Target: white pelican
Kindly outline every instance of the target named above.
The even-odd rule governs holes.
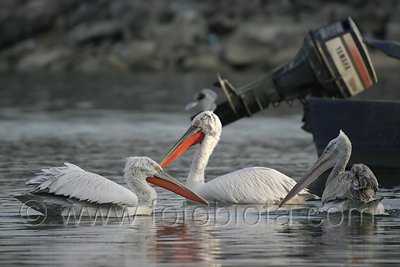
[[[207,202],[163,171],[159,164],[147,157],[129,157],[124,170],[124,175],[125,181],[133,191],[97,174],[86,171],[75,165],[69,163],[65,163],[66,167],[55,167],[48,169],[43,169],[37,176],[26,183],[28,185],[36,185],[34,189],[25,194],[12,194],[16,198],[27,205],[31,204],[33,208],[47,215],[62,215],[67,209],[74,208],[78,209],[84,207],[107,207],[114,206],[128,211],[129,215],[147,215],[151,214],[156,205],[157,197],[156,190],[147,183],[149,182],[167,189],[192,200],[209,205]],[[142,199],[138,204],[138,195]]]
[[[205,183],[204,172],[210,156],[218,142],[221,134],[222,126],[218,116],[211,111],[205,111],[196,116],[193,120],[189,129],[177,143],[172,148],[160,164],[163,168],[168,165],[191,146],[200,143],[199,147],[194,157],[189,174],[187,178],[186,186],[207,200],[212,201],[217,200],[224,203],[246,204],[267,203],[279,203],[281,199],[285,196],[296,183],[293,179],[273,169],[261,167],[252,167],[238,170],[213,179]],[[308,199],[317,197],[306,190],[302,190],[301,194],[291,203],[300,203]]]
[[[317,161],[303,177],[291,190],[280,204],[279,207],[283,205],[314,180],[321,174],[328,169],[334,166],[327,179],[324,191],[323,190],[322,201],[323,206],[320,211],[340,212],[346,210],[357,210],[361,212],[376,214],[380,214],[384,213],[384,208],[381,202],[382,198],[373,200],[378,188],[378,182],[372,171],[365,164],[354,164],[349,171],[344,171],[351,155],[351,151],[352,147],[349,139],[341,129],[338,137],[330,141],[323,153]]]
[[[205,88],[199,93],[198,93],[194,96],[195,102],[191,102],[186,106],[186,110],[188,110],[193,108],[197,106],[202,110],[200,111],[212,111],[216,109],[216,105],[215,102],[217,98],[217,95],[213,90]]]

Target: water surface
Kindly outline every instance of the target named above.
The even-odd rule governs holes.
[[[297,266],[384,266],[400,263],[400,214],[399,187],[379,189],[377,196],[382,198],[388,214],[377,216],[354,214],[316,215],[311,212],[320,205],[317,200],[279,210],[270,205],[224,206],[218,204],[207,207],[185,202],[183,198],[163,189],[157,188],[159,199],[154,215],[138,217],[134,219],[48,218],[38,225],[22,217],[21,203],[9,196],[10,193],[27,191],[25,182],[42,169],[69,162],[123,184],[123,169],[127,156],[147,156],[159,161],[189,126],[191,113],[184,111],[184,106],[191,100],[195,92],[215,81],[215,75],[147,75],[122,76],[2,76],[5,86],[1,91],[0,126],[0,260],[3,266],[21,265],[60,266],[246,266],[254,265]],[[278,170],[297,180],[301,177],[317,158],[312,136],[301,130],[301,107],[295,104],[291,109],[283,104],[281,111],[277,108],[224,127],[222,137],[211,158],[206,173],[207,179],[244,167],[255,166],[267,166]],[[184,183],[195,149],[192,148],[164,170]],[[247,77],[235,77],[236,84],[248,82]],[[321,194],[318,187],[313,192]]]

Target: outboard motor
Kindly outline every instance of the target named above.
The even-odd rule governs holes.
[[[224,90],[227,100],[217,106],[215,112],[221,120],[222,124],[226,125],[243,117],[247,117],[266,108],[270,105],[276,106],[283,101],[290,103],[298,98],[303,104],[306,112],[308,105],[307,98],[312,97],[346,98],[356,95],[377,82],[377,78],[362,37],[357,27],[351,18],[342,21],[336,22],[313,31],[309,31],[305,38],[300,50],[295,57],[265,77],[259,80],[239,88],[234,88],[227,80],[219,78],[218,85]],[[311,125],[302,126],[305,130],[312,131]]]

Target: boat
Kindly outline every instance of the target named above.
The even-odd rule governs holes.
[[[303,129],[313,134],[319,156],[330,140],[337,136],[341,129],[348,135],[353,145],[352,154],[349,164],[364,163],[380,174],[380,177],[388,175],[388,179],[380,179],[380,181],[398,184],[392,176],[400,174],[400,115],[400,102],[389,100],[362,100],[353,98],[379,81],[367,49],[367,45],[379,48],[388,56],[400,59],[400,43],[393,41],[382,41],[363,37],[352,19],[348,18],[308,32],[299,51],[291,60],[274,70],[264,78],[241,87],[236,88],[225,79],[218,75],[218,81],[214,85],[221,88],[225,94],[227,101],[218,104],[214,112],[218,115],[224,126],[244,117],[248,117],[271,106],[277,107],[281,102],[291,103],[295,100],[299,100],[304,106]]]

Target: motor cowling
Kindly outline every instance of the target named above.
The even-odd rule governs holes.
[[[308,32],[297,55],[265,77],[259,80],[235,89],[227,80],[220,77],[217,86],[221,87],[228,100],[219,104],[215,111],[221,120],[222,124],[226,125],[241,118],[250,116],[255,113],[269,107],[270,103],[275,107],[281,102],[285,101],[290,103],[298,98],[307,109],[308,97],[346,98],[356,95],[377,82],[377,77],[362,37],[357,27],[351,18],[336,22],[313,31]]]

